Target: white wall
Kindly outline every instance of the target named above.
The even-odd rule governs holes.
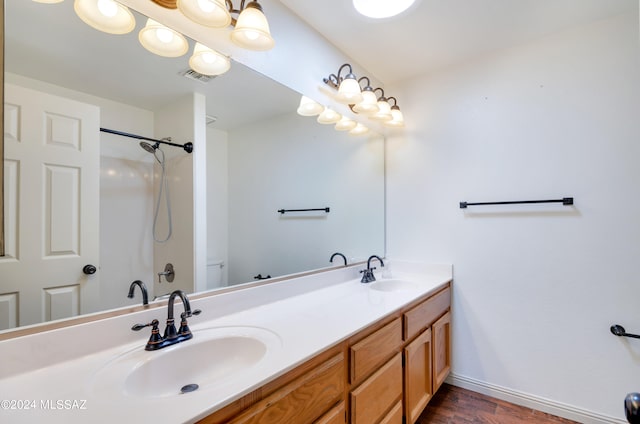
[[[336,131],[332,125],[320,125],[311,117],[303,117],[293,113],[246,125],[229,132],[229,282],[233,284],[251,281],[257,274],[279,276],[329,266],[330,254],[339,251],[351,258],[365,259],[372,253],[384,255],[384,193],[382,189],[384,185],[383,141],[381,137],[354,137]],[[278,209],[302,209],[331,207],[329,214],[322,212],[279,214]]]
[[[530,401],[564,415],[573,413],[582,423],[624,417],[623,400],[626,393],[640,390],[640,342],[613,337],[608,328],[615,323],[625,325],[628,331],[640,332],[640,287],[637,264],[640,257],[640,200],[637,187],[640,177],[640,62],[638,46],[638,12],[551,36],[533,43],[401,84],[392,90],[399,95],[408,124],[406,137],[393,137],[388,144],[388,253],[392,257],[454,264],[453,329],[453,371],[456,382],[524,403]],[[575,196],[574,208],[556,205],[458,208],[458,202],[557,198]]]
[[[226,286],[228,279],[228,242],[228,156],[228,136],[226,132],[211,128],[207,130],[207,242],[207,262],[211,264],[222,262],[220,286]]]

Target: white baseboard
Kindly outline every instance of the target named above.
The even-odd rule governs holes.
[[[451,373],[446,381],[449,384],[519,405],[575,421],[585,424],[628,424],[626,420],[604,415],[540,397],[499,386],[471,378]]]

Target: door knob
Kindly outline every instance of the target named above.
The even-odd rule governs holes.
[[[97,269],[94,265],[88,264],[83,267],[83,273],[87,275],[91,275],[96,273]]]

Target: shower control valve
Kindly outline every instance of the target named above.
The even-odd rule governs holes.
[[[170,283],[174,282],[175,276],[175,271],[173,266],[170,262],[165,265],[164,271],[158,273],[158,277],[159,281],[157,282],[161,283],[162,281],[162,276],[165,276],[166,281]]]

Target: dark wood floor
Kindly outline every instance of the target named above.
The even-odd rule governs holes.
[[[463,423],[510,424],[547,424],[556,424],[560,423],[569,424],[576,422],[527,408],[516,405],[471,391],[446,384],[443,384],[419,418],[416,424],[454,424]]]

